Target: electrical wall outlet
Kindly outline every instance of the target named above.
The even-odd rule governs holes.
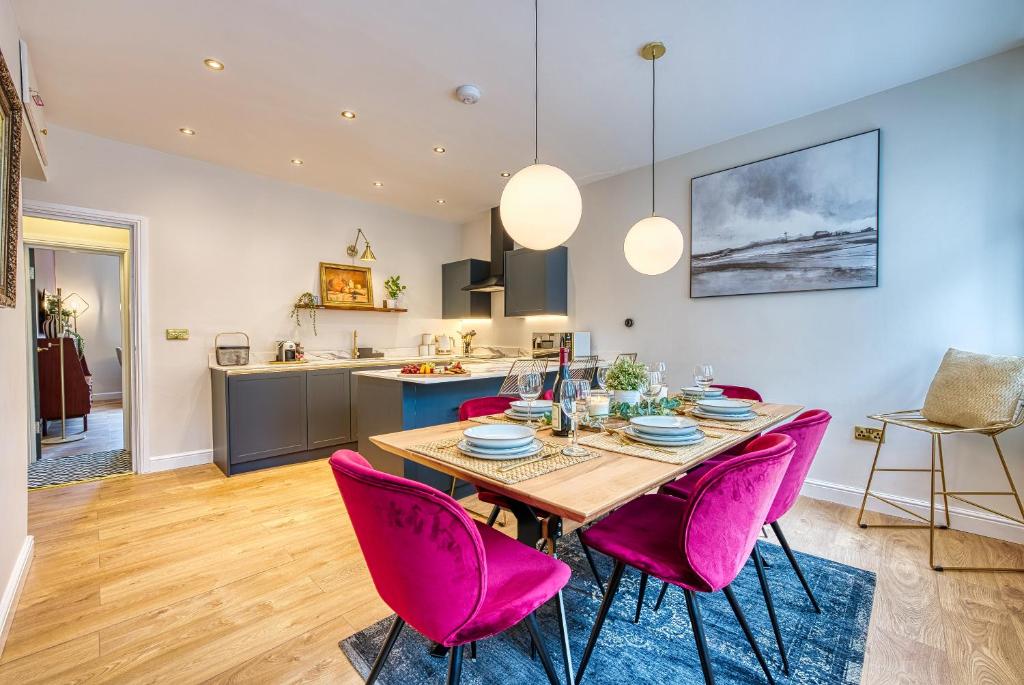
[[[882,438],[882,430],[877,428],[860,426],[854,426],[854,439],[875,442],[880,442]]]
[[[165,330],[167,340],[189,340],[189,329],[183,328],[169,328]]]

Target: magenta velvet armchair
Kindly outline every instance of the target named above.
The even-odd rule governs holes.
[[[524,621],[550,683],[557,685],[558,680],[540,634],[534,611],[554,596],[569,581],[569,566],[471,519],[455,500],[430,486],[374,470],[360,454],[342,449],[331,457],[330,464],[375,587],[384,601],[397,615],[368,676],[367,683],[375,683],[402,628],[407,623],[429,639],[449,649],[449,683],[459,683],[462,665],[462,646],[499,633]]]
[[[662,494],[646,495],[628,503],[581,533],[584,543],[614,558],[614,567],[577,673],[577,683],[581,682],[627,565],[683,588],[705,682],[714,683],[697,594],[723,591],[769,682],[775,683],[730,585],[753,550],[759,530],[771,506],[796,447],[794,440],[784,434],[758,437],[750,444],[746,453],[712,467],[699,478],[689,499],[682,499]]]
[[[717,384],[709,386],[723,390],[723,395],[728,398],[733,399],[742,399],[751,400],[759,402],[763,401],[761,394],[757,391],[751,388],[742,386],[726,385]]]

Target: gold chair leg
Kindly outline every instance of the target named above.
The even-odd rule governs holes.
[[[858,515],[857,524],[862,528],[867,528],[867,524],[863,523],[863,516],[875,473],[881,449],[885,436],[888,424],[883,421],[883,427],[873,460],[864,494]]]
[[[1022,505],[1021,499],[1017,490],[1013,479],[1010,470],[1009,470],[996,435],[991,435],[992,439],[1010,488],[1019,510],[1022,520],[1024,520],[1024,505]]]
[[[936,435],[938,447],[939,466],[940,470],[944,506],[945,522],[945,526],[939,526],[940,529],[947,529],[951,528],[951,523],[950,518],[946,479],[945,474],[943,449],[942,445],[941,434]]]
[[[929,489],[930,494],[929,517],[929,566],[936,570],[941,570],[941,567],[937,567],[934,562],[935,513],[935,481],[936,451],[937,435],[932,435],[931,442],[931,467]]]

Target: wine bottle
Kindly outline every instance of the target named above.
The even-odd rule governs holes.
[[[552,434],[561,437],[569,436],[571,426],[571,419],[564,411],[561,400],[561,385],[569,379],[569,372],[568,351],[566,347],[559,347],[559,364],[553,388],[552,421]]]

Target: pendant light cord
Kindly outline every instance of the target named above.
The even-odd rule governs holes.
[[[535,0],[535,93],[535,147],[534,164],[537,164],[539,159],[539,59],[539,0]]]
[[[655,148],[655,123],[656,119],[655,115],[656,107],[656,68],[657,56],[651,60],[652,66],[652,108],[651,112],[652,126],[651,148],[652,152],[651,177],[652,217],[656,215],[655,210],[655,161],[656,157]]]

